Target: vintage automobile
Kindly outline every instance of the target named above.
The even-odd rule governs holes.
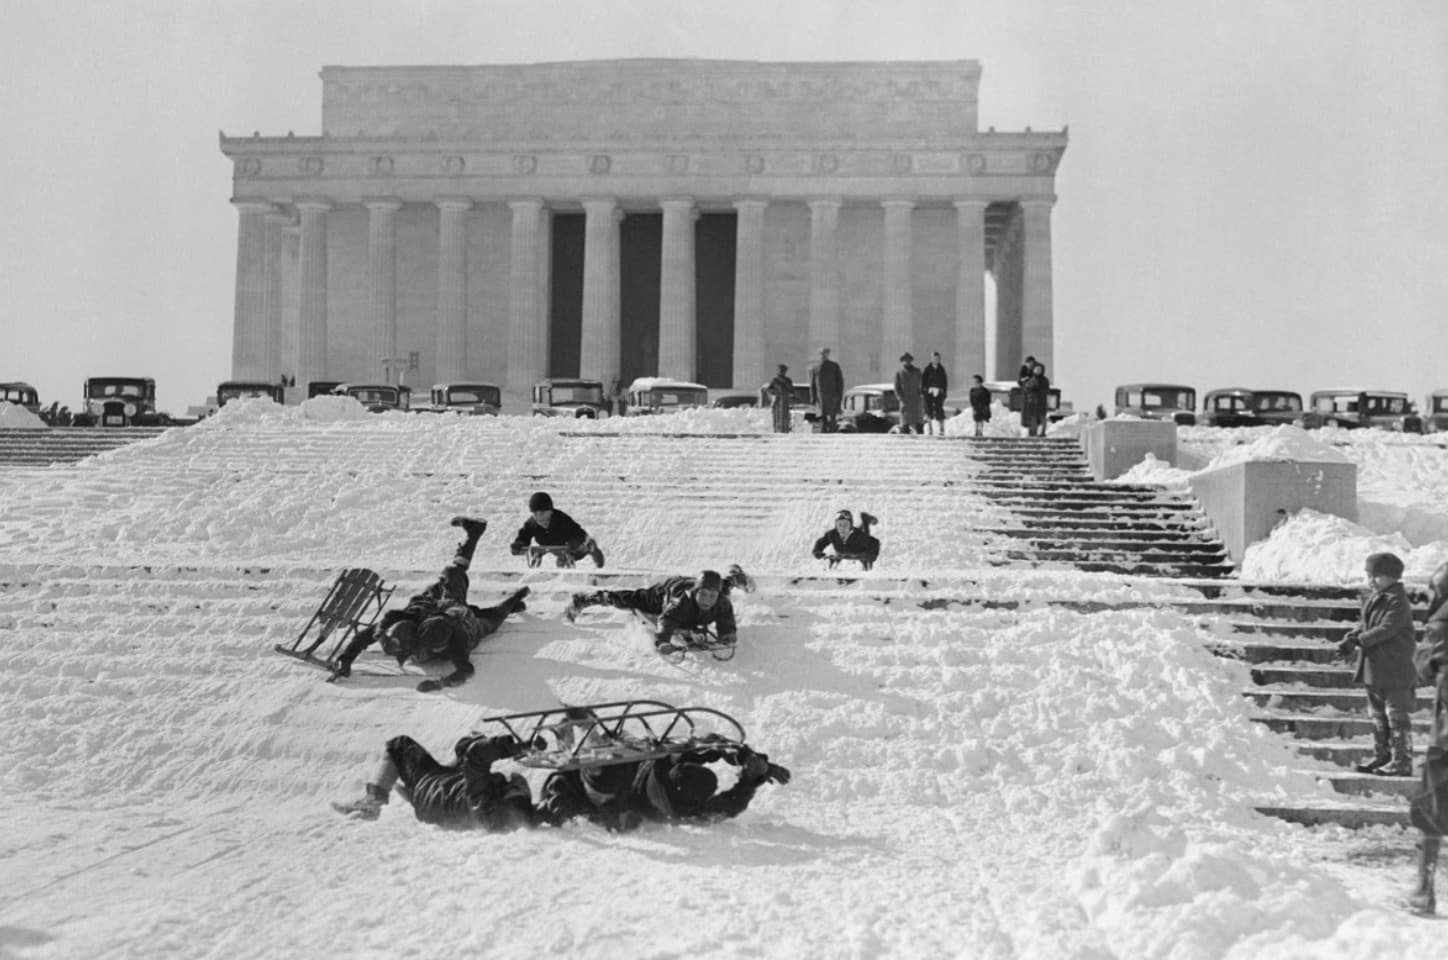
[[[718,395],[711,401],[710,406],[714,408],[725,409],[748,407],[757,407],[761,404],[759,395],[745,391],[729,391]]]
[[[26,382],[10,382],[8,383],[0,383],[0,402],[7,402],[21,406],[33,413],[38,415],[40,411],[40,404],[37,389]]]
[[[900,421],[900,404],[892,383],[877,383],[856,386],[847,389],[842,396],[839,428],[841,432],[866,433],[886,433],[898,428]]]
[[[281,384],[259,381],[228,381],[218,384],[216,392],[217,408],[224,407],[229,401],[247,397],[268,397],[278,404],[285,404],[285,389]]]
[[[1221,388],[1208,391],[1203,398],[1202,412],[1198,422],[1204,426],[1231,427],[1255,426],[1259,424],[1253,402],[1253,391],[1243,388]]]
[[[470,415],[498,415],[501,408],[501,388],[495,384],[476,382],[457,382],[453,383],[436,384],[431,388],[429,406],[417,408],[419,412],[452,412]]]
[[[337,387],[342,385],[342,381],[310,381],[307,385],[307,395],[308,399],[321,395],[330,395],[334,393]]]
[[[1252,390],[1252,409],[1259,423],[1266,425],[1277,425],[1298,423],[1303,419],[1304,409],[1301,395],[1293,391],[1279,390]]]
[[[1448,388],[1431,391],[1425,399],[1423,408],[1424,416],[1424,432],[1448,432]]]
[[[155,409],[155,381],[151,378],[119,377],[95,377],[84,380],[81,410],[73,419],[73,425],[112,427],[159,425],[169,424],[171,418]]]
[[[999,403],[1009,411],[1019,414],[1024,410],[1024,390],[1018,383],[1011,381],[985,381],[984,385],[991,391],[993,403]],[[1047,391],[1047,421],[1054,423],[1072,414],[1071,404],[1063,404],[1060,388],[1050,387]],[[968,397],[960,401],[947,400],[947,407],[954,402],[960,410],[969,410]]]
[[[631,383],[626,392],[626,415],[652,415],[708,406],[708,390],[703,384],[660,377],[639,377]]]
[[[1336,426],[1349,429],[1371,427],[1410,432],[1421,432],[1422,421],[1412,410],[1407,394],[1395,391],[1369,390],[1358,388],[1339,388],[1312,392],[1308,408],[1304,415],[1304,427]]]
[[[608,405],[605,399],[603,382],[597,380],[574,378],[548,378],[535,383],[532,388],[531,413],[536,416],[557,416],[595,419],[608,416]]]
[[[341,383],[333,390],[333,394],[350,396],[358,400],[369,412],[380,413],[396,410],[401,411],[409,411],[411,388],[406,385]]]
[[[1158,383],[1137,383],[1118,386],[1115,391],[1115,412],[1144,419],[1171,420],[1180,425],[1195,425],[1196,390],[1188,386]]]
[[[793,383],[793,393],[790,403],[791,409],[808,408],[815,406],[809,383]],[[758,391],[758,405],[766,407],[771,406],[772,400],[769,391],[769,384],[763,384]]]

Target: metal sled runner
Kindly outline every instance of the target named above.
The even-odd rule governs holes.
[[[395,588],[385,586],[381,577],[370,569],[352,568],[340,573],[330,591],[294,642],[290,645],[276,644],[275,651],[326,668],[344,644],[360,630],[371,626],[378,618]],[[335,634],[336,638],[322,658],[315,652]]]
[[[574,568],[577,563],[567,546],[559,546],[547,547],[534,544],[527,547],[527,566],[533,568],[540,567],[545,556],[552,555],[555,559],[556,566],[560,568]]]
[[[660,701],[643,700],[614,702],[484,718],[472,732],[483,734],[513,734],[526,748],[515,760],[528,767],[565,771],[641,761],[675,755],[710,746],[742,745],[746,735],[741,725],[730,716],[710,708],[694,707],[678,708]]]

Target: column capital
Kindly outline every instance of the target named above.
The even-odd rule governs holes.
[[[439,209],[448,210],[460,210],[465,211],[471,209],[474,205],[473,199],[465,196],[446,195],[434,197],[433,202]]]
[[[1053,195],[1048,197],[1022,197],[1017,200],[1023,208],[1034,208],[1039,209],[1044,207],[1048,209],[1054,206],[1057,198]]]
[[[403,201],[399,198],[392,196],[383,196],[379,197],[364,197],[361,202],[370,211],[397,211],[403,206]]]
[[[989,205],[990,201],[983,198],[958,198],[953,201],[954,206],[957,210],[974,209],[984,209]]]
[[[294,221],[294,217],[287,212],[281,209],[273,207],[273,209],[265,211],[266,215],[266,221],[269,223],[278,223],[284,226],[291,225]]]
[[[595,209],[602,213],[617,208],[619,203],[618,198],[609,196],[608,197],[589,196],[579,198],[579,202],[584,206],[585,210]]]
[[[817,209],[839,209],[843,204],[842,198],[836,197],[819,197],[806,199],[806,203],[812,210]]]
[[[767,198],[755,197],[745,197],[732,200],[732,205],[738,210],[752,210],[757,209],[761,210],[767,208],[770,202]]]
[[[276,205],[271,201],[264,198],[254,197],[233,197],[230,202],[241,212],[248,213],[271,213],[276,211]]]
[[[530,207],[534,210],[541,210],[545,205],[544,199],[540,196],[513,197],[505,201],[512,210],[516,211],[521,209],[527,211]]]
[[[319,197],[295,197],[292,202],[299,211],[312,212],[323,212],[331,210],[334,205],[330,199]]]
[[[915,199],[899,198],[885,198],[881,200],[881,206],[887,209],[898,209],[913,210],[916,205]]]
[[[658,202],[661,208],[666,209],[674,207],[692,208],[695,204],[695,198],[691,196],[666,196],[658,198]]]

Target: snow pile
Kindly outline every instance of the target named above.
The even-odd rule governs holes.
[[[1239,575],[1246,580],[1354,584],[1364,581],[1363,562],[1370,553],[1395,552],[1405,563],[1404,580],[1425,581],[1436,567],[1448,559],[1448,540],[1434,541],[1416,548],[1400,532],[1379,533],[1343,518],[1302,509],[1275,527],[1267,539],[1250,545],[1245,552]]]
[[[1247,462],[1321,462],[1340,463],[1351,462],[1351,458],[1340,450],[1323,442],[1301,428],[1283,424],[1245,443],[1231,446],[1213,458],[1207,469],[1215,469]]]
[[[1195,471],[1179,469],[1149,452],[1144,455],[1143,460],[1108,482],[1122,484],[1154,485],[1171,488],[1187,488]]]
[[[47,425],[40,418],[23,406],[5,401],[0,401],[0,429],[46,429]]]

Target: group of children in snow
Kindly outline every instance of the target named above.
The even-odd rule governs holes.
[[[499,830],[584,816],[611,829],[628,829],[646,820],[712,820],[739,814],[762,782],[788,783],[789,771],[743,744],[715,743],[676,756],[552,773],[545,783],[539,805],[534,806],[526,779],[494,773],[491,766],[526,749],[513,736],[467,736],[456,744],[454,765],[443,765],[413,739],[403,736],[391,740],[363,798],[333,806],[347,815],[373,820],[396,786],[424,822]],[[463,683],[474,673],[470,653],[511,614],[525,609],[526,585],[494,607],[481,608],[468,604],[469,566],[487,521],[459,516],[451,521],[465,532],[455,556],[431,585],[356,634],[333,661],[329,683],[348,678],[355,658],[375,642],[400,663],[447,660],[454,669],[441,678],[422,681],[418,690],[427,693]],[[588,606],[603,605],[634,612],[654,623],[655,650],[669,658],[699,644],[734,646],[738,630],[729,594],[734,587],[752,593],[754,581],[735,563],[725,576],[708,569],[695,576],[674,576],[642,588],[574,593],[564,615],[570,623]],[[591,536],[543,491],[529,498],[530,515],[509,546],[513,556],[527,555],[532,566],[550,551],[566,566],[587,556],[600,568],[605,557]],[[857,528],[849,510],[842,510],[811,550],[815,558],[853,559],[869,570],[879,555],[880,543],[868,530],[878,519],[864,512]],[[720,760],[740,769],[735,785],[722,793],[708,764]]]

